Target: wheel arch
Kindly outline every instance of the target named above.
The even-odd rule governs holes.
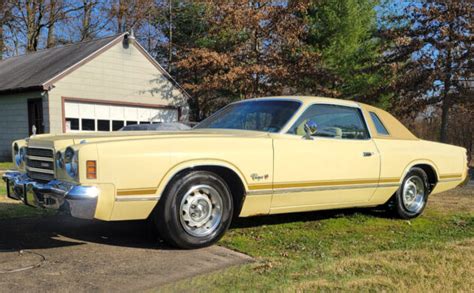
[[[438,169],[436,165],[433,161],[427,160],[415,160],[410,163],[405,169],[402,175],[400,184],[406,176],[407,174],[411,169],[416,167],[421,169],[424,170],[428,177],[428,179],[430,186],[430,191],[432,191],[438,182],[439,180],[439,173]]]
[[[234,204],[234,216],[239,216],[248,188],[247,182],[239,169],[231,163],[223,161],[215,160],[210,161],[208,160],[202,161],[200,160],[192,161],[183,162],[175,166],[168,171],[159,184],[157,192],[160,198],[172,181],[183,174],[192,171],[205,171],[214,173],[223,179],[229,187],[231,191]],[[157,203],[159,205],[159,199]]]

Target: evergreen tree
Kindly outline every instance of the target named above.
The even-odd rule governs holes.
[[[371,102],[377,102],[380,98],[378,89],[385,82],[383,73],[376,64],[381,54],[381,48],[379,40],[375,37],[376,33],[376,13],[375,8],[379,1],[372,0],[348,0],[344,1],[334,0],[312,0],[304,16],[308,26],[308,34],[305,40],[312,50],[321,54],[323,64],[315,64],[315,66],[322,66],[330,78],[326,80],[316,80],[311,83],[324,83],[324,87],[331,89],[333,97],[354,98]]]

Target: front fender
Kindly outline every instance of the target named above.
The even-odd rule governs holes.
[[[162,179],[158,185],[157,194],[160,196],[160,198],[166,187],[176,175],[183,171],[188,169],[192,169],[198,167],[210,166],[215,167],[223,167],[233,171],[234,173],[238,175],[246,191],[248,191],[248,184],[240,169],[236,166],[230,162],[218,159],[198,159],[194,160],[190,160],[178,163],[171,168]]]

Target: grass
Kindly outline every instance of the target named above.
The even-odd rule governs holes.
[[[12,169],[13,167],[13,163],[11,162],[0,162],[0,172],[1,170],[5,170]]]
[[[256,259],[255,263],[188,280],[163,288],[162,291],[214,291],[221,292],[234,291],[365,291],[369,292],[388,291],[470,291],[474,286],[474,271],[471,266],[474,261],[474,187],[469,187],[452,191],[431,197],[427,208],[422,216],[410,221],[387,218],[382,214],[360,210],[352,211],[321,212],[291,215],[283,215],[239,220],[219,244],[250,255]]]
[[[160,289],[164,291],[210,291],[214,292],[261,291],[360,291],[371,292],[386,291],[390,292],[411,291],[415,292],[450,291],[471,291],[474,286],[474,271],[472,267],[474,260],[474,186],[431,196],[427,208],[421,217],[410,221],[387,218],[384,214],[365,210],[348,210],[281,215],[240,219],[220,242],[220,245],[251,255],[256,261],[251,264],[235,267],[207,275],[176,283]],[[43,216],[51,214],[51,211],[30,208],[16,201],[8,200],[3,197],[6,192],[3,180],[0,184],[0,219]]]
[[[51,210],[38,209],[26,206],[19,201],[9,200],[11,199],[6,198],[6,186],[4,181],[0,179],[0,220],[5,219],[19,218],[32,217],[45,216],[54,214],[55,212]]]

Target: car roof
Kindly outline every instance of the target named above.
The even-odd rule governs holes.
[[[353,101],[333,98],[314,96],[276,96],[272,97],[264,97],[249,99],[241,101],[240,102],[260,100],[291,100],[298,101],[304,104],[319,103],[326,103],[339,105],[350,106],[359,106],[360,103]]]
[[[372,137],[386,139],[396,139],[415,140],[418,138],[410,132],[401,122],[389,113],[379,108],[366,104],[354,101],[323,97],[313,96],[278,96],[274,97],[266,97],[244,100],[240,102],[260,100],[294,100],[302,103],[302,110],[311,104],[318,103],[336,105],[354,107],[358,107],[365,113],[374,112],[382,121],[384,125],[389,131],[390,135],[386,136],[377,134],[375,127],[371,119],[365,119],[371,130]]]

